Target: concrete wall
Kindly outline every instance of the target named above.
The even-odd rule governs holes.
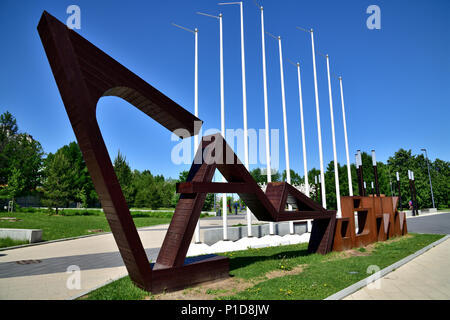
[[[211,245],[219,241],[223,240],[223,230],[220,226],[220,228],[213,228],[202,230],[200,240],[207,245]],[[238,227],[228,227],[228,240],[236,241],[247,236],[248,233],[247,226],[240,226]],[[260,238],[270,234],[269,229],[269,224],[263,224],[261,225],[256,225],[252,226],[252,236],[255,237]],[[280,223],[276,223],[274,226],[274,231],[275,235],[283,236],[289,234],[289,222],[284,222]],[[298,222],[294,224],[294,233],[300,235],[306,232],[306,222]]]
[[[10,238],[14,240],[27,241],[30,243],[40,242],[42,239],[42,230],[40,229],[18,229],[0,228],[0,238]]]

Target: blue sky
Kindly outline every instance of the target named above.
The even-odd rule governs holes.
[[[291,168],[303,174],[300,122],[296,70],[286,60],[301,61],[308,167],[319,167],[310,35],[299,31],[295,27],[315,28],[316,51],[330,54],[331,72],[343,76],[351,162],[357,149],[368,151],[376,148],[378,161],[384,161],[401,147],[419,154],[421,148],[426,147],[431,158],[450,160],[450,131],[448,127],[450,116],[450,44],[448,35],[450,30],[450,2],[446,0],[421,1],[401,0],[382,1],[348,0],[290,1],[260,0],[265,9],[266,30],[283,38],[283,45]],[[215,14],[224,13],[225,104],[227,128],[243,128],[239,24],[239,11],[237,6],[220,7],[212,0],[119,1],[20,1],[0,0],[0,17],[2,45],[0,51],[0,113],[9,110],[17,118],[20,130],[29,133],[42,144],[45,152],[52,152],[75,139],[36,29],[42,11],[46,10],[62,21],[67,20],[66,8],[73,3],[81,7],[81,27],[80,34],[188,110],[194,113],[194,45],[193,36],[172,26],[171,21],[190,28],[199,27],[199,117],[205,122],[204,129],[220,127],[219,54],[218,21],[194,14],[199,11]],[[170,140],[171,133],[119,98],[107,97],[98,102],[97,117],[111,157],[120,149],[132,167],[140,170],[149,169],[154,173],[175,177],[188,165],[175,166],[171,162],[171,150],[175,143]],[[260,21],[259,11],[251,0],[244,2],[249,128],[264,129]],[[284,148],[278,49],[276,41],[266,36],[270,123],[270,128],[280,130],[280,168],[284,169]],[[317,64],[323,145],[325,165],[333,159],[326,65],[324,58],[317,54]],[[332,82],[338,161],[345,164],[345,150],[338,80],[333,77]],[[373,3],[381,8],[381,30],[369,30],[366,26],[366,8]]]

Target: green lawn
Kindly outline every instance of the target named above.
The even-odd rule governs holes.
[[[5,217],[13,217],[18,220],[0,220],[0,228],[43,229],[43,234],[42,239],[45,241],[72,237],[110,231],[108,223],[102,211],[98,210],[71,210],[59,211],[59,215],[49,215],[47,210],[27,210],[30,212],[16,212],[10,213],[4,212],[0,212],[0,218]],[[136,227],[142,227],[170,223],[173,212],[143,212],[133,211],[132,214]]]
[[[28,241],[16,240],[14,240],[10,238],[0,238],[0,248],[10,247],[15,246],[26,244],[28,243]]]
[[[216,287],[200,287],[189,288],[177,293],[167,293],[165,298],[182,299],[236,299],[241,300],[252,299],[284,300],[288,299],[299,300],[310,299],[314,300],[323,299],[370,275],[367,271],[368,267],[375,265],[382,269],[419,250],[429,244],[440,239],[443,235],[409,234],[408,236],[397,238],[384,242],[379,242],[362,249],[351,250],[344,252],[333,252],[326,255],[312,254],[307,254],[307,244],[284,246],[257,249],[253,249],[223,254],[230,258],[230,273],[233,277],[223,282],[218,282]],[[96,290],[81,299],[103,300],[144,299],[158,299],[161,295],[154,296],[134,286],[128,276]]]

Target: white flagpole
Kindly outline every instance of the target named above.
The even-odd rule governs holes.
[[[262,45],[262,53],[263,75],[264,101],[265,123],[265,141],[266,155],[267,177],[267,183],[271,183],[271,168],[270,153],[269,130],[269,122],[268,103],[267,84],[266,65],[265,42],[264,16],[263,6],[261,6],[261,23]],[[274,235],[274,223],[270,221],[269,226],[269,231],[270,235]]]
[[[247,103],[246,80],[245,62],[244,29],[244,25],[243,2],[218,3],[220,5],[227,5],[240,4],[240,25],[241,47],[241,62],[242,80],[243,110],[244,144],[244,159],[245,165],[247,170],[249,170],[249,159],[248,136],[247,113]],[[247,233],[248,237],[252,237],[252,219],[251,215],[253,215],[247,205]]]
[[[320,121],[320,115],[319,102],[318,89],[317,78],[316,65],[315,52],[314,41],[313,28],[310,31],[311,36],[312,48],[313,65],[314,81],[315,91],[316,113],[317,122],[318,140],[319,152],[320,168],[321,186],[322,206],[326,209],[326,195],[325,182],[324,169],[323,160],[322,141]]]
[[[220,44],[220,90],[221,98],[220,96],[221,104],[221,133],[225,141],[225,114],[224,91],[224,78],[223,55],[223,27],[222,18],[223,16],[221,12],[218,17],[216,16],[199,12],[196,13],[198,14],[218,19],[219,20]],[[227,225],[227,196],[224,192],[222,195],[222,207],[223,215],[222,213],[223,221],[223,240],[228,240]],[[223,161],[226,161],[226,155],[223,155]],[[226,182],[225,177],[222,177],[222,181]]]
[[[351,170],[349,154],[348,138],[347,133],[346,118],[344,102],[343,89],[342,78],[340,75],[339,80],[340,84],[341,102],[342,107],[343,125],[344,129],[345,145],[346,151],[347,171],[348,176],[349,194],[351,196],[353,196],[353,190],[352,181]]]
[[[285,92],[284,73],[283,63],[282,48],[281,38],[279,35],[278,38],[279,49],[280,69],[281,86],[282,102],[283,117],[284,133],[285,154],[286,166],[286,182],[290,184],[291,182],[289,155],[288,136],[286,106]],[[290,234],[294,234],[294,226],[293,221],[289,221]],[[290,204],[289,206],[289,210],[293,210]]]
[[[305,185],[306,190],[305,191],[307,196],[310,197],[310,189],[308,175],[307,165],[306,144],[305,139],[306,141],[305,134],[304,123],[303,102],[302,95],[301,80],[300,63],[297,63],[298,86],[299,92],[300,111],[301,121],[302,140],[303,162],[304,167]],[[307,220],[307,232],[310,232],[312,227],[311,222],[311,220]]]
[[[334,116],[331,85],[330,72],[329,57],[327,53],[326,58],[327,65],[328,83],[329,91],[330,113],[331,121],[332,135],[333,153],[334,161],[335,181],[336,191],[337,213],[336,217],[341,218],[341,207],[340,194],[339,177],[337,157],[335,133]]]
[[[194,61],[195,59],[194,66],[195,64],[194,71],[194,112],[196,117],[198,118],[198,61],[198,29],[196,28],[193,30],[180,26],[176,24],[172,23],[172,25],[189,32],[193,33],[195,37],[195,56]],[[201,243],[200,238],[200,220],[198,220],[195,231],[195,243]],[[196,154],[199,146],[199,134],[194,136],[194,158]]]
[[[223,55],[223,27],[222,18],[223,16],[220,12],[219,16],[220,32],[220,81],[221,103],[221,132],[224,139],[225,139],[225,114],[224,91],[224,78]],[[223,240],[228,240],[227,226],[227,194],[224,193],[222,197],[223,223]],[[226,161],[225,157],[227,156],[223,155],[223,161]],[[221,181],[226,182],[225,176]]]
[[[195,116],[198,117],[198,30],[199,29],[195,28],[195,91],[195,95],[194,93],[195,99]],[[195,241],[196,243],[200,243],[200,218],[197,223],[196,229],[195,232]],[[199,135],[195,135],[194,138],[195,149],[194,156],[194,158],[198,150],[199,144]]]

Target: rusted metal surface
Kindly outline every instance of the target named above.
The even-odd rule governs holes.
[[[361,247],[379,241],[384,241],[393,237],[407,234],[406,217],[404,213],[397,210],[398,197],[386,197],[384,194],[379,196],[361,197],[360,196],[346,197],[341,197],[342,217],[337,219],[333,247],[333,251],[341,251],[356,247]],[[358,222],[358,232],[356,232],[356,227],[355,218]]]
[[[96,119],[97,101],[104,96],[116,96],[124,99],[172,132],[183,129],[184,134],[195,135],[200,128],[195,122],[200,120],[140,78],[49,14],[44,12],[37,27],[70,121],[111,230],[131,279],[138,286],[153,293],[178,289],[197,283],[227,277],[229,269],[229,261],[227,257],[209,256],[194,259],[186,257],[207,193],[237,193],[259,221],[283,221],[313,219],[309,251],[324,254],[330,252],[333,247],[340,249],[375,241],[381,229],[387,234],[404,234],[406,229],[405,216],[396,212],[396,202],[387,205],[394,212],[383,220],[383,228],[376,228],[376,216],[384,204],[374,205],[374,198],[364,197],[343,197],[343,218],[336,221],[336,212],[325,209],[287,183],[269,183],[264,193],[220,134],[203,137],[186,182],[177,185],[177,190],[181,195],[156,262],[153,266],[148,260],[122,192]],[[355,235],[353,211],[362,212],[358,222],[362,230]],[[213,183],[212,179],[216,169],[226,178],[227,183]],[[294,210],[286,211],[289,204]]]

